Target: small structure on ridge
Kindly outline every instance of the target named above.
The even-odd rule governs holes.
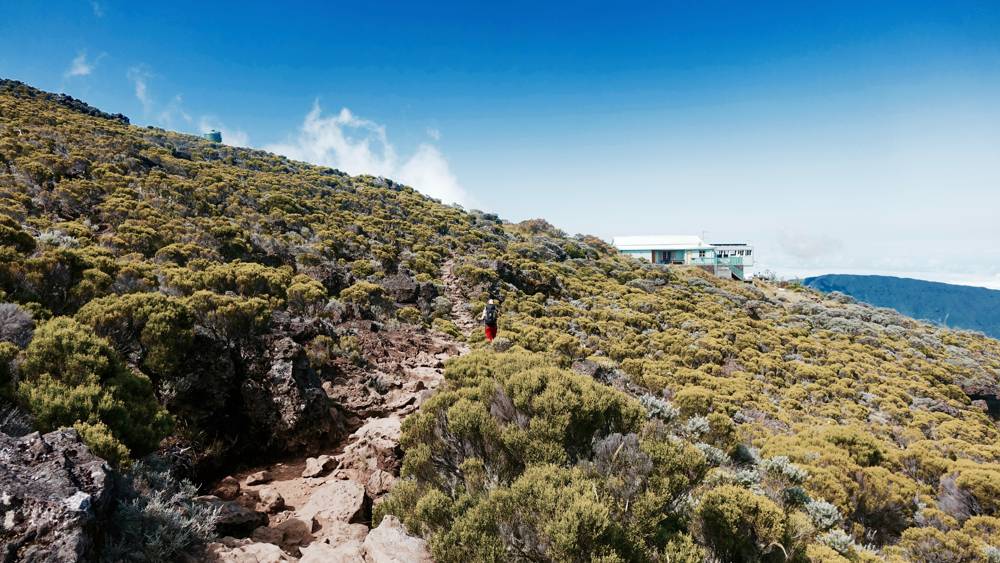
[[[659,236],[624,236],[614,237],[613,244],[621,253],[658,264],[686,265],[699,267],[719,277],[746,280],[750,278],[754,261],[753,246],[749,243],[707,243],[698,236],[678,235]]]

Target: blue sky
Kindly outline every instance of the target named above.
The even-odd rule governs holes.
[[[0,21],[0,75],[80,97],[105,110],[128,114],[134,122],[191,132],[220,127],[228,142],[275,150],[300,159],[399,178],[433,195],[499,213],[512,220],[543,216],[564,230],[609,237],[619,234],[706,234],[710,240],[751,240],[764,266],[785,274],[832,272],[890,273],[1000,287],[1000,6],[995,2],[730,2],[416,3],[231,3],[20,2],[7,0]]]

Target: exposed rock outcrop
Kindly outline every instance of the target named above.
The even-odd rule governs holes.
[[[271,445],[281,444],[276,449],[293,451],[304,448],[332,432],[336,425],[336,419],[331,414],[331,408],[315,370],[311,367],[302,347],[290,337],[281,337],[271,344],[266,357],[261,359],[267,364],[254,366],[254,371],[263,376],[259,378],[248,378],[243,385],[243,398],[255,423],[262,424],[260,435],[272,437],[266,442]]]
[[[111,504],[113,491],[111,471],[105,462],[90,452],[74,429],[65,429],[42,435],[36,432],[16,439],[0,433],[0,537],[3,541],[2,561],[37,562],[76,562],[93,556],[96,539]]]
[[[432,561],[426,541],[408,534],[403,525],[396,517],[391,515],[384,518],[378,527],[372,529],[365,539],[364,544],[366,561],[370,563],[431,563]]]
[[[316,526],[323,528],[327,522],[351,522],[361,513],[365,498],[365,489],[360,485],[352,481],[344,480],[332,480],[313,491],[307,503],[296,511],[296,516],[307,522],[313,521]]]
[[[211,562],[240,563],[274,563],[296,561],[296,558],[288,555],[278,546],[270,543],[258,542],[252,540],[227,537],[217,542],[210,543],[206,549],[206,560]]]
[[[302,477],[310,478],[323,476],[336,467],[337,463],[335,459],[328,455],[319,455],[321,456],[307,458],[306,462],[306,466],[302,473]]]
[[[357,429],[339,443],[332,441],[326,453],[309,457],[299,457],[248,470],[237,476],[242,484],[237,503],[268,513],[267,520],[254,530],[249,540],[225,540],[212,545],[212,557],[219,561],[248,561],[251,555],[272,557],[274,551],[255,544],[279,546],[290,560],[363,562],[380,561],[429,561],[424,541],[408,536],[396,520],[387,518],[374,537],[368,540],[372,507],[391,489],[399,472],[401,423],[442,382],[445,360],[466,350],[438,334],[414,327],[385,330],[368,320],[340,324],[340,330],[350,330],[363,353],[363,361],[352,363],[341,360],[319,373],[331,402],[343,410],[350,425]],[[399,543],[398,559],[392,559],[393,543]],[[265,484],[257,478],[265,471],[269,478]]]
[[[256,528],[267,524],[267,515],[246,506],[237,501],[223,501],[219,499],[205,499],[219,510],[216,524],[216,532],[221,536],[246,537],[251,535]]]

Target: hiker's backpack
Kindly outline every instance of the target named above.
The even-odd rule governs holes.
[[[497,320],[497,309],[496,305],[487,305],[486,307],[484,316],[485,324],[490,325],[496,324]]]

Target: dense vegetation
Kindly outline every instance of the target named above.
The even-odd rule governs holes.
[[[356,340],[341,325],[352,319],[429,325],[459,336],[441,285],[449,260],[475,312],[490,295],[502,301],[501,337],[489,347],[478,333],[468,336],[474,351],[448,364],[443,388],[404,422],[402,478],[375,515],[394,514],[427,539],[441,561],[704,561],[1000,561],[1000,430],[967,389],[996,389],[1000,368],[1000,343],[979,335],[938,328],[840,296],[824,297],[809,290],[718,280],[697,270],[670,270],[625,258],[597,238],[565,235],[541,220],[509,225],[490,215],[446,206],[381,178],[354,177],[251,150],[236,149],[67,107],[22,85],[0,82],[0,391],[30,413],[39,429],[75,424],[94,450],[123,465],[177,439],[210,456],[224,456],[252,430],[214,413],[253,408],[250,394],[222,397],[216,409],[199,386],[219,362],[250,391],[257,390],[253,367],[267,340],[297,323],[322,326],[300,338],[317,364],[356,354]],[[430,306],[399,306],[392,289],[401,277],[425,285]]]
[[[832,274],[804,279],[804,284],[824,292],[840,292],[872,305],[892,308],[906,315],[945,326],[978,331],[995,338],[1000,337],[1000,291],[979,287],[973,287],[887,276],[872,276]]]

